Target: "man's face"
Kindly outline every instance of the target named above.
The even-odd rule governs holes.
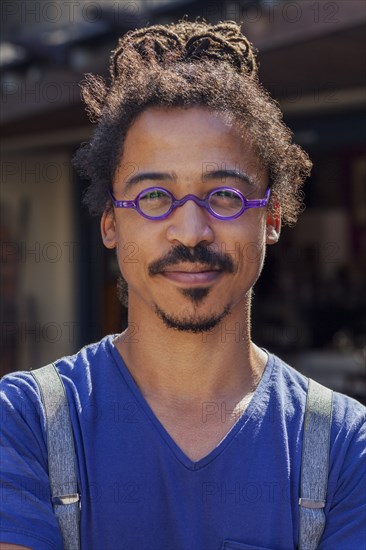
[[[189,199],[183,206],[177,208],[165,219],[156,221],[144,218],[134,209],[121,208],[104,213],[101,224],[104,243],[108,248],[117,248],[119,267],[128,284],[130,312],[138,312],[140,318],[147,316],[159,317],[167,327],[194,332],[199,332],[211,329],[227,315],[243,309],[243,300],[249,302],[251,290],[261,271],[265,253],[265,244],[271,244],[277,240],[279,231],[279,219],[269,215],[265,208],[250,208],[235,220],[219,220]],[[130,128],[125,139],[123,156],[115,175],[113,189],[116,199],[132,200],[147,187],[159,186],[168,189],[177,200],[191,193],[202,199],[216,187],[227,186],[237,188],[249,199],[263,198],[268,184],[268,177],[249,144],[234,126],[229,126],[220,114],[203,107],[195,106],[188,108],[149,108],[142,113]],[[229,170],[243,173],[243,178],[221,173]],[[150,175],[131,184],[129,180],[143,173]]]

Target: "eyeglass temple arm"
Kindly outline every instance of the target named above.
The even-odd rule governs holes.
[[[249,200],[245,199],[245,203],[247,208],[254,208],[267,206],[268,201],[271,193],[271,190],[269,186],[266,191],[265,195],[263,199],[257,199]]]
[[[136,208],[136,204],[135,201],[131,200],[118,200],[114,197],[113,193],[109,190],[108,192],[111,199],[114,205],[114,207],[119,208]]]

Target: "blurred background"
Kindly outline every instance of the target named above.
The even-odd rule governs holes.
[[[74,173],[70,161],[80,143],[89,139],[93,131],[80,100],[79,83],[85,72],[106,75],[110,51],[124,32],[149,24],[174,22],[187,13],[191,21],[198,15],[213,23],[222,20],[241,21],[243,31],[259,50],[260,80],[279,102],[296,141],[308,151],[314,163],[313,175],[305,187],[306,209],[295,228],[284,228],[279,244],[269,248],[264,271],[255,289],[253,335],[257,343],[281,356],[296,368],[319,381],[366,403],[366,297],[364,279],[366,263],[366,169],[365,144],[366,54],[365,50],[366,4],[363,0],[163,0],[95,0],[3,0],[1,4],[1,158],[0,237],[1,241],[0,274],[1,307],[0,374],[16,370],[35,368],[72,352],[106,334],[121,331],[126,325],[126,311],[116,299],[116,264],[114,254],[102,247],[97,219],[90,218],[80,201],[87,184]],[[238,338],[237,327],[226,326],[222,338]],[[126,262],[132,257],[133,251],[126,250]]]

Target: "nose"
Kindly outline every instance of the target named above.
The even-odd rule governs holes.
[[[211,244],[214,240],[214,233],[211,224],[212,220],[206,209],[201,207],[191,200],[187,200],[184,205],[177,207],[168,218],[167,237],[170,242],[176,244],[181,244],[187,247],[194,247],[200,243]]]

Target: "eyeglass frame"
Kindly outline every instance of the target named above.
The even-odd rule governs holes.
[[[142,216],[147,219],[157,221],[166,219],[176,208],[184,205],[188,200],[192,200],[199,206],[204,208],[212,215],[216,218],[222,220],[232,220],[237,218],[243,214],[246,210],[253,208],[259,208],[267,206],[272,188],[267,187],[264,198],[258,199],[248,200],[238,189],[224,186],[216,188],[209,192],[203,200],[192,194],[185,195],[182,199],[176,199],[172,193],[166,189],[161,187],[150,187],[143,190],[136,196],[134,200],[119,200],[115,198],[111,190],[108,191],[113,204],[115,208],[134,208]],[[154,217],[144,213],[139,206],[140,197],[145,194],[153,191],[162,191],[168,194],[172,198],[172,203],[168,211],[163,215]],[[222,216],[214,212],[209,203],[210,196],[220,191],[224,191],[235,192],[240,198],[242,202],[242,207],[239,212],[231,216]]]

